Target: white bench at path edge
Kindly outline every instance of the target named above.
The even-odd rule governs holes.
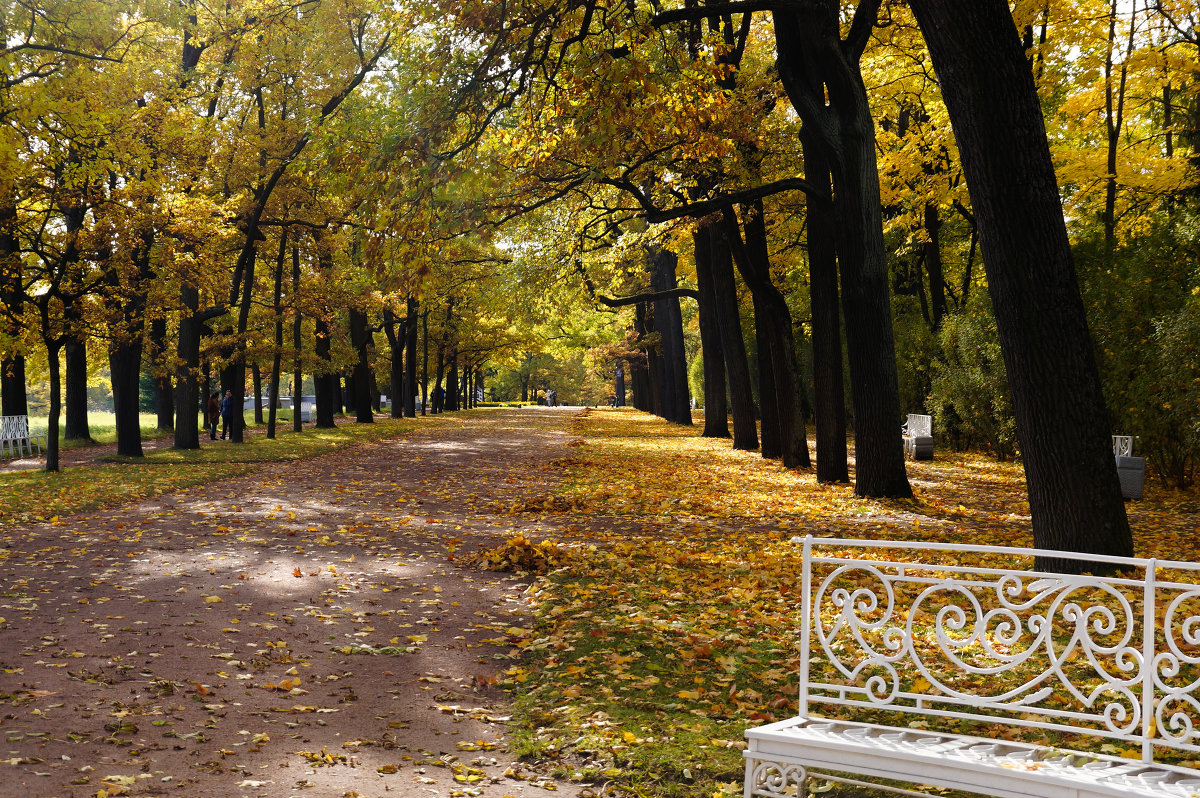
[[[45,441],[45,435],[30,435],[27,415],[0,417],[0,454],[7,458],[16,458],[31,457],[34,453],[41,454]]]
[[[934,447],[932,433],[932,419],[931,415],[915,414],[908,414],[906,423],[901,428],[904,444],[905,453],[915,460],[932,460]]]
[[[804,538],[799,716],[747,730],[745,798],[790,798],[803,794],[810,769],[1016,798],[1184,798],[1200,796],[1200,771],[1170,763],[1200,759],[1200,563],[1090,556],[1029,549],[810,538]],[[1102,563],[1120,569],[1115,576],[1076,576],[1029,570],[1037,556]],[[839,774],[834,781],[863,785],[858,779]],[[896,787],[899,794],[925,795]]]

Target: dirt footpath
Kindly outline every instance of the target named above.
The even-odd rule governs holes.
[[[496,685],[530,626],[520,578],[462,566],[462,555],[519,531],[521,520],[489,509],[547,493],[558,473],[551,461],[565,456],[571,411],[503,410],[470,413],[392,441],[372,444],[128,506],[0,533],[0,746],[0,796],[185,796],[192,798],[243,796],[470,796],[591,795],[593,790],[514,763],[506,748],[507,695]]]

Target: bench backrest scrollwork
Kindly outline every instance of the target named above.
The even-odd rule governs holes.
[[[907,421],[902,427],[904,435],[912,437],[932,437],[932,416],[920,414],[907,414]]]
[[[21,440],[29,438],[28,416],[24,415],[17,416],[0,416],[0,439],[9,440]]]
[[[994,723],[1107,738],[1126,748],[1140,748],[1143,761],[1153,761],[1156,746],[1200,754],[1200,564],[994,547],[808,538],[804,538],[800,715],[851,717],[867,712],[898,713],[906,727],[914,715],[925,716],[929,726]],[[1038,556],[1099,562],[1115,570],[1113,576],[1079,576],[1029,570]]]

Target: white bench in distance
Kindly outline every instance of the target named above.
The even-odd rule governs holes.
[[[0,416],[0,453],[6,458],[19,458],[30,457],[35,454],[41,454],[45,441],[45,435],[31,435],[29,431],[28,418],[27,414],[18,416]]]
[[[908,414],[906,423],[901,428],[904,444],[905,453],[915,460],[932,460],[934,447],[932,433],[932,419],[931,415],[915,414]]]
[[[1200,563],[1091,556],[1038,549],[804,538],[798,716],[746,731],[744,798],[791,798],[804,795],[810,769],[891,780],[1013,798],[1184,798],[1200,796],[1200,771],[1170,763],[1200,758]],[[1114,576],[1078,576],[1030,570],[1035,557],[1081,560],[1120,569]],[[926,795],[835,774],[832,780],[910,795]]]

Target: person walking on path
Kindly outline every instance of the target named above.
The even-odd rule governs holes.
[[[231,431],[231,427],[234,420],[234,402],[231,390],[226,390],[224,397],[220,404],[220,412],[222,423],[221,439],[224,440]]]
[[[206,419],[208,424],[210,435],[210,440],[216,440],[217,428],[222,412],[222,404],[219,391],[214,391],[207,400],[206,409]]]

